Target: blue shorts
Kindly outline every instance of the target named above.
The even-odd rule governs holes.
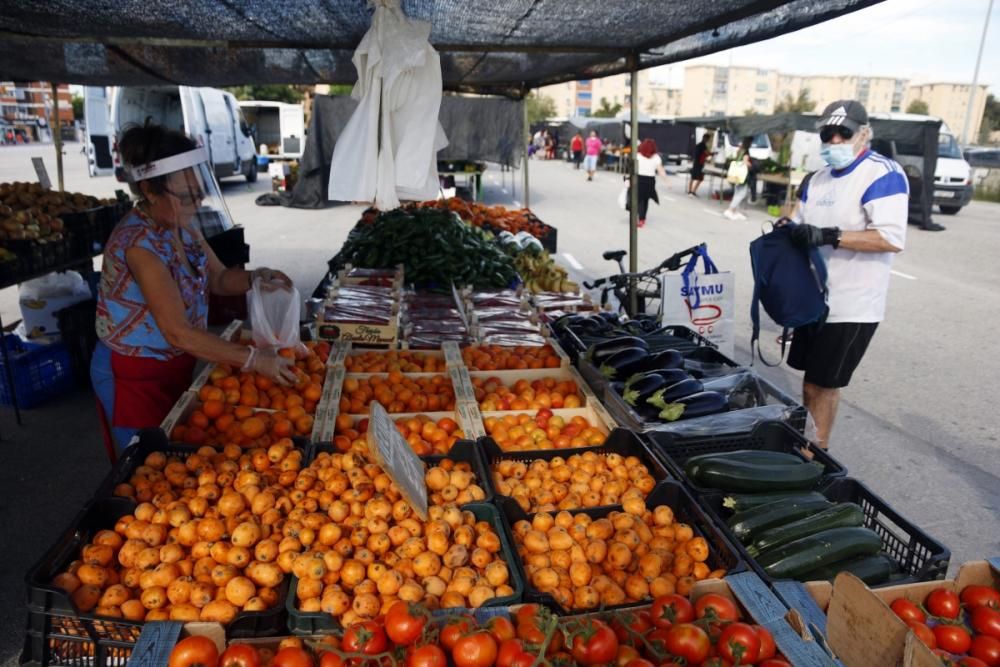
[[[111,364],[111,350],[104,343],[99,341],[95,347],[92,359],[90,372],[93,388],[103,409],[107,424],[113,424],[115,397],[115,382]],[[123,452],[139,429],[112,426],[110,430],[118,452]]]
[[[596,171],[597,166],[598,156],[596,155],[586,155],[583,162],[585,170],[589,172]]]

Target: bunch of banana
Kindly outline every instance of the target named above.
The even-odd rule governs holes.
[[[556,263],[546,250],[538,251],[527,249],[517,254],[514,259],[514,265],[524,282],[526,288],[533,294],[541,292],[579,292],[579,286],[575,282],[568,280],[568,273],[565,268]]]

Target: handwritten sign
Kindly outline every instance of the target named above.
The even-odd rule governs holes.
[[[42,157],[33,157],[31,160],[37,176],[39,184],[46,190],[51,189],[51,182],[44,163]]]
[[[372,401],[370,405],[367,438],[369,449],[375,460],[389,476],[399,489],[402,495],[421,518],[427,520],[428,503],[424,464],[399,432],[383,406],[378,401]]]

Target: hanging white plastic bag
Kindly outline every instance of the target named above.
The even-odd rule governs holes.
[[[622,210],[627,210],[628,206],[629,186],[626,184],[620,192],[617,199],[617,203],[618,207]]]
[[[293,348],[298,352],[306,351],[300,340],[300,319],[301,299],[298,290],[293,287],[276,286],[259,278],[255,278],[247,297],[254,343],[259,347]]]

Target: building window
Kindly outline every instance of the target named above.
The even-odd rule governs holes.
[[[757,108],[758,107],[762,108],[767,106],[767,99],[762,98],[758,98],[754,100],[754,104]]]
[[[624,104],[629,105],[631,104],[631,95],[627,93],[624,97]]]
[[[768,85],[766,82],[756,83],[756,91],[759,92],[766,92],[768,89]]]

